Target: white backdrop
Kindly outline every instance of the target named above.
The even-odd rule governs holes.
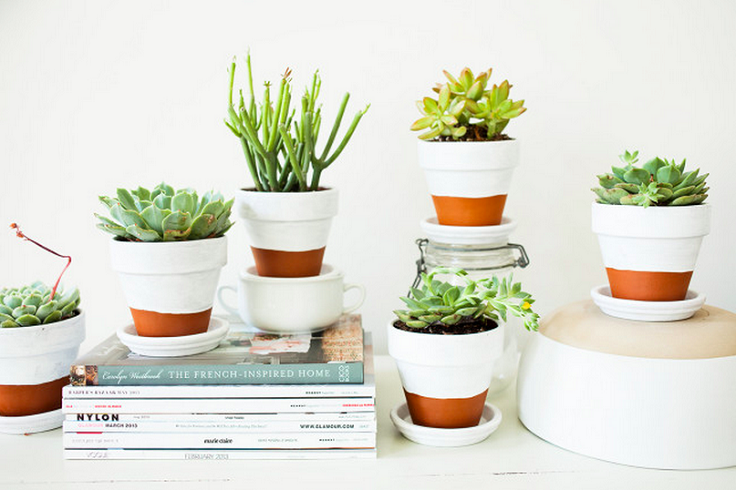
[[[227,68],[232,57],[251,49],[256,80],[276,80],[287,66],[293,69],[297,94],[318,67],[323,78],[322,102],[329,122],[344,91],[352,92],[346,120],[367,102],[372,105],[343,156],[324,174],[324,183],[341,189],[340,205],[325,259],[345,270],[348,280],[365,284],[369,293],[363,309],[365,327],[374,333],[379,352],[385,352],[385,324],[414,276],[419,220],[434,212],[416,158],[416,136],[407,129],[418,116],[414,101],[427,94],[445,68],[456,74],[466,64],[477,71],[494,67],[493,81],[511,80],[513,99],[526,99],[527,113],[510,123],[507,133],[522,141],[522,163],[515,176],[506,211],[520,222],[512,240],[526,245],[533,265],[517,275],[537,298],[539,313],[588,296],[591,287],[606,281],[596,241],[590,230],[590,188],[625,148],[690,162],[709,172],[714,229],[705,240],[692,286],[707,293],[709,303],[734,311],[736,177],[736,32],[736,3],[729,1],[526,1],[404,2],[377,0],[357,4],[318,2],[8,1],[0,1],[0,230],[0,285],[18,285],[40,278],[51,283],[64,263],[15,238],[5,224],[19,222],[27,234],[75,258],[65,283],[79,285],[89,322],[86,350],[130,318],[117,279],[109,266],[107,236],[94,227],[99,194],[113,194],[116,187],[152,186],[164,179],[175,187],[215,188],[230,196],[250,182],[239,144],[223,124],[227,95]],[[229,263],[222,276],[222,284],[234,284],[238,269],[252,262],[244,233],[239,224],[229,234]]]

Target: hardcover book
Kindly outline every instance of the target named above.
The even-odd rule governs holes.
[[[114,335],[74,362],[71,368],[71,382],[72,386],[221,385],[273,384],[361,384],[364,380],[364,337],[360,315],[345,315],[334,325],[321,332],[302,334],[280,335],[232,329],[216,349],[205,353],[177,358],[154,358],[133,353]]]

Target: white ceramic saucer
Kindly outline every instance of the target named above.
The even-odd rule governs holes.
[[[593,288],[590,293],[595,304],[607,315],[622,319],[653,322],[662,322],[684,320],[693,316],[705,303],[705,295],[689,289],[685,300],[677,301],[643,301],[623,299],[612,297],[609,286],[605,284]]]
[[[229,321],[212,315],[207,332],[203,333],[177,337],[143,337],[138,335],[133,323],[127,325],[117,331],[118,338],[133,352],[137,354],[152,357],[175,357],[192,355],[202,353],[214,349],[227,334],[229,329]]]
[[[41,432],[55,429],[62,426],[64,416],[61,409],[33,415],[23,416],[0,416],[0,433],[9,434],[24,434]]]
[[[456,226],[440,225],[436,216],[432,216],[421,221],[420,226],[429,239],[434,242],[455,244],[460,245],[486,245],[498,243],[507,243],[509,235],[517,226],[517,222],[507,216],[503,216],[501,224],[493,226]]]
[[[481,420],[478,426],[465,428],[453,429],[434,428],[416,425],[412,422],[406,402],[402,403],[393,408],[390,414],[391,420],[400,432],[408,439],[421,444],[434,446],[451,447],[464,446],[474,444],[484,440],[497,429],[502,420],[502,413],[498,408],[489,403],[485,404]]]

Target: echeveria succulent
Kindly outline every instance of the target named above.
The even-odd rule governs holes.
[[[55,291],[41,282],[36,282],[26,287],[9,289],[5,288],[0,289],[0,327],[5,328],[32,326],[42,324],[47,324],[67,319],[75,315],[80,302],[79,290],[75,288],[65,293],[60,287]]]
[[[506,127],[510,119],[517,117],[526,111],[523,100],[513,101],[508,98],[511,86],[507,80],[488,89],[487,85],[491,75],[491,68],[475,77],[469,68],[464,68],[457,79],[447,71],[443,72],[448,80],[447,83],[437,85],[433,90],[438,93],[438,98],[426,97],[416,104],[423,116],[410,127],[413,131],[428,130],[418,137],[425,140],[448,138],[455,140],[485,140],[496,139]]]
[[[233,224],[229,219],[234,200],[225,201],[222,194],[210,191],[206,193],[200,198],[195,190],[189,189],[176,190],[162,182],[151,191],[142,187],[129,191],[121,188],[117,189],[117,197],[99,196],[100,201],[109,209],[110,218],[94,214],[100,221],[97,227],[125,240],[150,242],[205,239],[221,237]]]
[[[638,151],[631,153],[626,151],[619,157],[624,164],[623,168],[612,166],[612,172],[597,176],[601,187],[592,189],[598,197],[597,202],[602,204],[650,206],[675,206],[701,204],[708,197],[706,183],[707,173],[699,177],[699,169],[685,172],[685,159],[678,166],[674,160],[668,161],[655,157],[640,167],[635,166],[638,161]]]
[[[520,283],[514,283],[511,277],[501,279],[494,277],[477,281],[470,280],[465,270],[440,267],[435,269],[429,274],[421,273],[422,283],[420,288],[411,288],[409,297],[400,298],[408,306],[408,310],[394,310],[397,317],[409,327],[423,329],[435,323],[453,325],[464,319],[479,319],[483,317],[494,320],[507,320],[507,312],[523,319],[527,330],[537,330],[539,316],[531,310],[531,306],[534,302],[530,294],[522,291]],[[464,279],[467,284],[463,287],[434,279],[437,274],[453,274]]]

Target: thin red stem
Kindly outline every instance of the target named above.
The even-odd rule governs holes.
[[[28,237],[22,232],[20,228],[16,223],[11,223],[10,228],[15,230],[16,236],[22,239],[29,241],[34,244],[50,253],[59,257],[68,259],[66,265],[57,279],[53,287],[49,300],[53,300],[54,297],[61,279],[63,275],[71,264],[72,260],[71,256],[63,255],[56,252]]]

